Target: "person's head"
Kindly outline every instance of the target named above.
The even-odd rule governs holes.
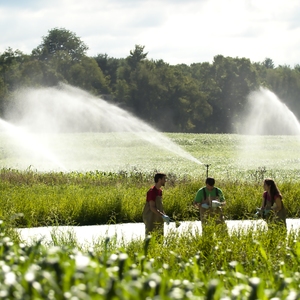
[[[154,180],[156,184],[159,183],[160,183],[161,186],[164,186],[165,184],[166,178],[166,174],[162,173],[156,173],[154,177]]]
[[[277,194],[281,195],[279,190],[276,184],[273,179],[267,178],[264,181],[264,190],[268,192],[271,196],[272,197]]]
[[[207,177],[205,183],[206,183],[206,187],[208,190],[212,190],[214,187],[215,183],[215,179],[211,177]]]

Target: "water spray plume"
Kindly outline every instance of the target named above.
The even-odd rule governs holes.
[[[261,87],[260,89],[249,94],[248,100],[245,111],[239,131],[242,135],[239,150],[236,155],[237,157],[237,164],[242,166],[242,168],[248,167],[254,169],[262,174],[266,168],[279,168],[276,164],[279,160],[278,156],[280,152],[286,153],[285,149],[281,149],[280,151],[270,151],[267,140],[272,140],[274,144],[272,148],[280,150],[276,147],[275,147],[277,136],[293,136],[296,142],[299,142],[300,128],[299,122],[294,114],[274,93],[269,90]]]
[[[57,159],[42,143],[37,140],[30,134],[23,130],[23,129],[8,123],[0,118],[0,129],[4,130],[15,142],[17,146],[15,147],[15,151],[18,152],[19,156],[21,156],[24,164],[24,152],[28,151],[29,156],[34,156],[35,159],[38,155],[42,160],[47,160],[51,162],[61,170],[66,171],[66,168]],[[27,161],[27,165],[31,164],[31,161]]]
[[[20,128],[29,134],[42,135],[47,146],[47,150],[36,142],[29,141],[28,137],[22,140],[20,137],[20,143],[34,145],[36,152],[43,152],[48,158],[57,165],[66,166],[68,170],[72,170],[77,169],[76,163],[84,158],[93,157],[94,161],[102,162],[109,165],[110,161],[116,160],[116,156],[112,151],[109,144],[105,145],[101,145],[102,153],[97,153],[91,149],[84,148],[84,139],[91,138],[94,133],[94,138],[91,143],[98,143],[97,136],[98,133],[104,134],[107,133],[115,135],[115,142],[114,147],[118,152],[118,156],[122,156],[123,148],[116,143],[126,143],[128,136],[132,137],[133,135],[159,149],[163,149],[174,154],[197,164],[202,164],[201,162],[183,149],[178,145],[146,123],[116,105],[111,104],[88,93],[80,89],[63,84],[58,87],[34,89],[29,88],[21,90],[14,95],[13,101],[11,101],[5,112],[5,122],[12,127],[6,126],[7,133],[12,133],[14,128]],[[79,136],[79,143],[74,142],[70,137],[70,133]],[[52,141],[58,136],[66,135],[63,143],[56,141]],[[91,165],[87,165],[86,168],[91,168]],[[86,133],[90,133],[88,138]]]
[[[272,92],[265,88],[261,88],[257,91],[250,93],[246,109],[246,114],[242,125],[241,132],[242,134],[255,135],[300,135],[300,124],[293,112]]]

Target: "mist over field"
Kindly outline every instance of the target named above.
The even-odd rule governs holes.
[[[208,172],[219,178],[243,178],[261,170],[267,170],[274,176],[284,176],[292,171],[297,179],[300,161],[298,157],[300,125],[296,117],[273,93],[265,89],[261,89],[249,95],[247,108],[240,129],[241,134],[206,134],[172,133],[160,132],[142,120],[125,110],[78,88],[62,84],[58,87],[48,88],[25,88],[16,92],[10,105],[6,107],[5,120],[0,118],[0,159],[1,167],[25,170],[29,168],[41,172],[53,171],[64,172],[80,171],[78,172],[94,171],[115,172],[130,171],[152,172],[159,170],[166,172],[199,177],[204,176]],[[279,126],[275,120],[281,119]]]

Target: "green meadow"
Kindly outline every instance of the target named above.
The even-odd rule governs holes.
[[[14,228],[44,226],[114,224],[129,222],[142,222],[141,215],[147,189],[153,184],[153,176],[156,171],[167,172],[168,180],[164,190],[164,204],[166,213],[179,221],[198,220],[198,213],[192,206],[195,193],[203,185],[207,174],[216,178],[217,186],[223,190],[227,201],[225,213],[228,220],[253,219],[256,207],[260,206],[263,192],[262,182],[265,177],[275,178],[282,193],[289,218],[299,218],[300,209],[299,160],[298,156],[299,138],[294,136],[268,136],[262,137],[231,135],[177,134],[167,133],[170,142],[180,146],[183,152],[178,150],[171,152],[156,143],[148,143],[134,136],[118,137],[114,134],[80,134],[80,143],[75,143],[74,136],[64,136],[72,146],[68,155],[64,144],[56,143],[55,151],[70,171],[38,170],[38,161],[19,169],[14,166],[31,160],[17,151],[6,148],[4,136],[0,136],[1,147],[0,156],[1,167],[0,174],[0,211],[1,227],[0,250],[0,298],[7,299],[298,299],[300,295],[300,239],[297,231],[284,232],[282,228],[270,225],[268,231],[263,228],[236,231],[229,236],[215,228],[210,228],[206,235],[174,232],[162,239],[154,236],[120,245],[113,239],[98,240],[92,249],[82,247],[70,233],[63,236],[53,234],[53,243],[45,245],[40,241],[30,245],[20,239]],[[189,155],[197,159],[197,164]],[[84,170],[84,166],[94,166]]]
[[[20,133],[10,136],[0,132],[0,167],[4,168],[24,170],[29,169],[41,172],[58,171],[68,172],[75,171],[81,172],[100,171],[117,173],[124,172],[139,171],[146,174],[158,170],[176,174],[177,177],[188,176],[196,178],[206,178],[206,169],[204,165],[209,164],[209,174],[213,176],[218,180],[228,179],[233,181],[237,178],[241,180],[251,179],[258,172],[262,169],[266,169],[268,175],[280,180],[298,180],[300,163],[299,153],[300,137],[296,136],[247,136],[231,134],[194,134],[172,133],[161,134],[157,132],[133,133],[87,133],[35,135],[33,140],[32,135]],[[56,160],[55,164],[52,160]]]
[[[55,136],[55,141],[58,149],[63,149],[69,159],[59,159],[74,170],[65,172],[48,170],[42,172],[34,168],[39,162],[17,153],[3,147],[1,159],[2,168],[0,172],[1,198],[0,217],[5,221],[11,220],[11,216],[22,213],[23,217],[14,218],[14,225],[20,227],[32,227],[52,225],[89,225],[132,222],[142,222],[141,212],[145,201],[145,193],[153,183],[153,175],[157,170],[167,173],[168,180],[164,190],[164,204],[166,212],[175,219],[186,220],[198,220],[198,214],[191,205],[198,189],[203,186],[207,174],[216,178],[216,185],[222,189],[227,200],[225,212],[228,219],[237,220],[252,218],[256,208],[261,205],[263,178],[270,177],[276,181],[283,195],[289,218],[298,218],[300,210],[299,191],[300,193],[299,177],[300,163],[299,154],[300,138],[293,136],[269,136],[261,137],[234,135],[179,134],[166,134],[168,141],[155,139],[153,143],[146,142],[137,136],[126,133],[118,136],[114,134],[79,134],[62,135],[61,140],[68,141],[69,149]],[[29,161],[23,170],[9,167],[7,161]],[[173,152],[161,146],[166,144],[176,145]],[[93,165],[95,169],[85,170],[82,165]],[[70,158],[76,156],[75,160],[70,163]],[[52,153],[64,153],[57,150]],[[76,153],[75,145],[79,148]],[[157,141],[162,142],[159,147]]]

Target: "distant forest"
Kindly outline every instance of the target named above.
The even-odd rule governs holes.
[[[32,50],[31,54],[25,54],[20,51],[9,48],[0,54],[0,117],[3,118],[5,109],[13,98],[13,92],[20,87],[52,87],[64,83],[80,88],[113,104],[120,106],[159,130],[166,132],[209,133],[234,133],[238,132],[241,117],[246,108],[247,98],[250,92],[264,87],[275,93],[299,119],[300,115],[300,64],[292,68],[287,65],[275,66],[271,58],[267,58],[262,62],[252,62],[247,58],[235,58],[216,55],[212,63],[206,62],[199,63],[171,65],[161,60],[149,60],[144,45],[135,45],[126,58],[114,58],[105,53],[92,57],[86,55],[88,47],[76,34],[63,28],[55,28],[48,31],[47,35],[42,38],[41,44]]]

